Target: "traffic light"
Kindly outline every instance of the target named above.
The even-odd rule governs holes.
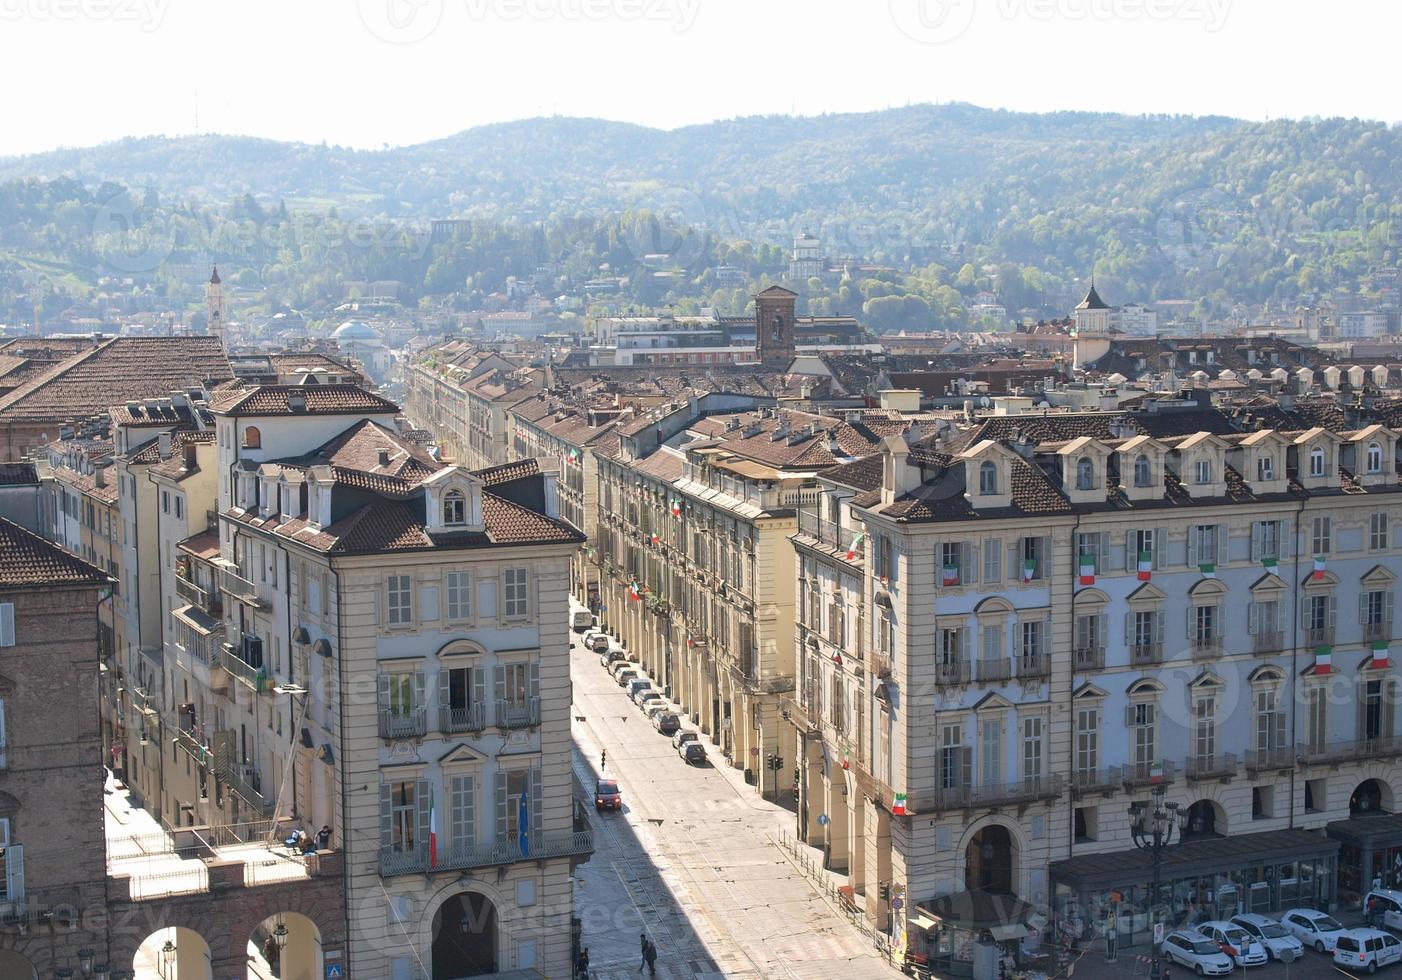
[[[769,767],[777,772],[784,767],[784,760],[782,756],[772,755],[768,757],[768,763]]]
[[[890,884],[883,882],[879,884],[879,897],[882,902],[889,901],[890,895]]]

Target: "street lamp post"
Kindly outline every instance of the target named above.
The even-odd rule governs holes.
[[[1148,802],[1139,801],[1131,804],[1128,809],[1133,842],[1136,847],[1151,852],[1152,878],[1150,902],[1151,928],[1157,923],[1161,883],[1161,865],[1163,852],[1171,846],[1181,843],[1187,816],[1186,811],[1181,811],[1177,803],[1164,801],[1165,788],[1161,785],[1154,787],[1152,800]],[[1162,973],[1160,945],[1155,945],[1151,959],[1150,980],[1160,980]]]

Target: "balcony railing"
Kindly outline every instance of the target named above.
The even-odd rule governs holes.
[[[1174,782],[1175,768],[1172,762],[1165,762],[1160,765],[1145,763],[1132,763],[1120,767],[1123,784],[1130,787]]]
[[[530,697],[522,702],[513,702],[499,699],[496,703],[496,725],[504,729],[517,729],[533,727],[540,724],[539,698]]]
[[[1397,736],[1383,736],[1375,738],[1333,741],[1320,744],[1307,744],[1298,747],[1297,756],[1301,764],[1322,764],[1394,757],[1402,755],[1402,739]]]
[[[1077,672],[1103,669],[1105,662],[1105,647],[1092,646],[1094,647],[1078,647],[1073,649],[1073,670]]]
[[[829,549],[845,553],[850,549],[855,538],[861,532],[820,518],[810,510],[798,511],[798,533],[813,539]],[[863,558],[862,549],[858,548],[853,560]]]
[[[425,843],[405,849],[382,847],[380,851],[380,872],[383,877],[422,873],[432,870],[450,871],[505,866],[519,861],[584,856],[593,853],[592,833],[588,829],[568,833],[545,835],[530,835],[524,847],[517,838],[498,841],[489,845],[439,846],[437,863],[430,866],[429,849]]]
[[[976,785],[937,788],[931,802],[933,809],[940,810],[981,808],[1033,802],[1038,800],[1055,798],[1061,794],[1062,780],[1060,775],[1028,778],[1007,782],[981,783]]]
[[[1258,654],[1273,653],[1282,651],[1284,647],[1284,632],[1279,630],[1257,632],[1253,638],[1253,652]]]
[[[481,732],[485,729],[485,704],[479,703],[461,707],[440,707],[440,730],[445,733]]]
[[[1079,793],[1108,792],[1120,789],[1123,784],[1123,777],[1119,767],[1073,770],[1071,782],[1073,790]]]
[[[1131,645],[1131,665],[1136,666],[1157,665],[1163,662],[1163,644],[1156,643],[1138,643]]]
[[[400,739],[422,737],[426,734],[427,728],[426,722],[427,716],[426,709],[422,707],[395,710],[382,705],[378,713],[378,722],[379,736],[384,739]]]
[[[1222,654],[1222,647],[1220,638],[1214,637],[1193,638],[1189,644],[1193,661],[1212,660],[1220,658]]]
[[[1022,680],[1032,680],[1044,678],[1049,675],[1049,658],[1044,654],[1025,654],[1016,660],[1016,669],[1017,677]]]
[[[1184,764],[1185,775],[1188,780],[1202,780],[1219,779],[1235,775],[1239,766],[1238,756],[1231,753],[1216,753],[1207,755],[1190,756]]]
[[[1277,748],[1250,750],[1245,753],[1245,763],[1248,773],[1253,774],[1263,771],[1294,768],[1296,760],[1297,751],[1294,747],[1285,746]]]
[[[934,682],[936,686],[944,687],[964,685],[969,683],[970,677],[970,663],[965,660],[945,663],[936,663],[934,671]]]
[[[266,693],[272,690],[272,681],[265,668],[252,666],[241,657],[239,650],[232,644],[224,643],[220,663],[227,672],[257,693]]]
[[[1335,631],[1333,627],[1321,627],[1305,629],[1305,647],[1312,648],[1323,646],[1332,646],[1334,642]]]
[[[259,595],[258,590],[254,583],[240,575],[233,568],[223,568],[220,573],[220,584],[223,591],[244,603],[262,608],[271,608],[271,603]]]
[[[206,741],[201,737],[201,733],[196,730],[176,729],[175,736],[176,744],[187,753],[199,764],[203,765],[210,757],[211,751]]]
[[[219,767],[218,776],[235,796],[251,809],[265,817],[271,816],[275,807],[275,800],[264,796],[261,791],[261,778],[257,768],[246,765],[231,764]]]
[[[187,603],[201,609],[216,619],[222,615],[222,602],[219,596],[198,586],[193,582],[185,578],[177,577],[175,581],[177,596]]]
[[[1365,623],[1363,629],[1365,642],[1384,642],[1392,640],[1393,630],[1393,625],[1390,620],[1381,622]]]
[[[995,658],[981,659],[976,662],[976,678],[980,683],[1008,681],[1012,675],[1012,660],[1005,658]]]

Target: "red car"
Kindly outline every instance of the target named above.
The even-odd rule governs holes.
[[[612,780],[597,780],[595,793],[596,809],[600,811],[607,809],[618,810],[622,808],[621,793],[617,782]]]

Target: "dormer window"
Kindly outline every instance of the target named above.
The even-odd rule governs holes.
[[[1381,445],[1376,442],[1372,442],[1367,446],[1366,457],[1366,472],[1369,474],[1378,474],[1382,472],[1382,461],[1383,457]]]
[[[1257,464],[1257,480],[1264,482],[1274,480],[1274,458],[1269,455],[1258,457]]]
[[[979,476],[979,491],[981,495],[997,495],[999,491],[999,483],[997,465],[990,461],[986,461],[980,465]]]
[[[1326,474],[1326,457],[1325,452],[1322,447],[1317,447],[1310,451],[1309,473],[1311,477],[1324,477]]]
[[[452,490],[445,494],[443,500],[443,523],[447,526],[461,526],[466,524],[466,499],[460,491]]]
[[[1152,486],[1152,478],[1150,462],[1146,455],[1139,455],[1134,462],[1134,487],[1146,488]]]
[[[1094,464],[1089,458],[1082,457],[1077,463],[1076,488],[1080,490],[1092,490],[1096,487]]]
[[[1199,459],[1195,462],[1194,471],[1194,483],[1200,485],[1206,485],[1213,483],[1213,469],[1211,460],[1207,459]]]

